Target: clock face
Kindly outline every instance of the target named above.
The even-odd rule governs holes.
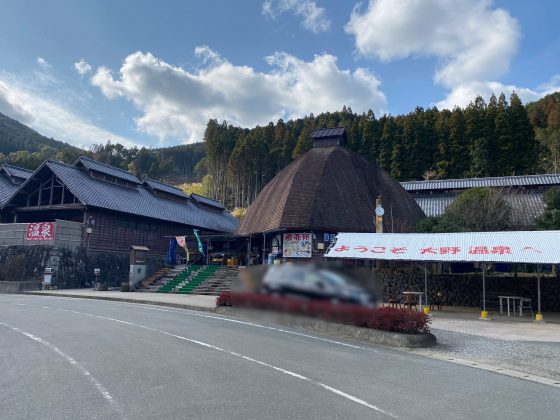
[[[375,210],[376,215],[380,217],[384,215],[384,209],[381,207],[377,207]]]

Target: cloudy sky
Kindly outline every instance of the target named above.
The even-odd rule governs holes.
[[[51,137],[84,147],[109,140],[129,145],[162,146],[201,141],[207,120],[213,118],[246,127],[328,111],[338,111],[345,105],[360,113],[372,109],[377,115],[407,113],[417,106],[447,108],[467,105],[478,93],[487,98],[493,93],[517,91],[525,103],[560,89],[560,2],[553,0],[362,0],[242,0],[166,1],[129,0],[3,0],[0,15],[0,111]]]

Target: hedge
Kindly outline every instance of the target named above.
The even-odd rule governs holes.
[[[356,326],[381,330],[411,334],[429,333],[430,317],[424,313],[403,309],[385,307],[381,308],[374,308],[350,304],[335,304],[328,301],[321,301],[305,300],[250,293],[224,292],[216,298],[216,305],[221,306],[269,310],[281,312],[320,318],[329,321],[342,323]]]

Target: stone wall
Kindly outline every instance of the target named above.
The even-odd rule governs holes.
[[[101,272],[99,281],[107,283],[109,287],[120,286],[121,281],[128,281],[130,265],[129,264],[129,253],[106,253],[88,252],[82,247],[72,250],[65,248],[46,246],[12,246],[8,247],[0,247],[0,281],[19,282],[42,282],[44,269],[50,266],[53,270],[52,285],[61,288],[76,288],[93,287],[95,283],[94,268],[99,268]],[[163,257],[151,255],[148,259],[148,276],[163,265]]]
[[[54,239],[47,241],[34,241],[26,240],[26,236],[28,223],[14,223],[0,224],[0,246],[28,246],[32,247],[39,246],[39,247],[46,246],[63,247],[72,249],[76,249],[82,245],[82,240],[83,224],[64,220],[56,220],[54,223]]]
[[[429,300],[433,299],[437,292],[442,292],[444,300],[444,305],[479,307],[482,291],[482,274],[431,274],[428,270],[428,294]],[[414,267],[404,267],[406,268],[382,269],[376,271],[377,278],[383,286],[386,301],[390,295],[400,296],[402,300],[402,291],[424,291],[424,270]],[[491,294],[498,294],[520,296],[532,299],[533,310],[537,309],[537,280],[536,275],[528,277],[521,275],[517,276],[491,275],[486,275],[486,293]],[[541,279],[541,302],[543,311],[560,311],[560,277],[543,277]]]

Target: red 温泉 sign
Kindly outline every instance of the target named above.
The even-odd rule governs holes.
[[[30,223],[27,225],[26,240],[37,241],[46,241],[54,239],[54,223],[50,222],[45,222],[43,223]]]

